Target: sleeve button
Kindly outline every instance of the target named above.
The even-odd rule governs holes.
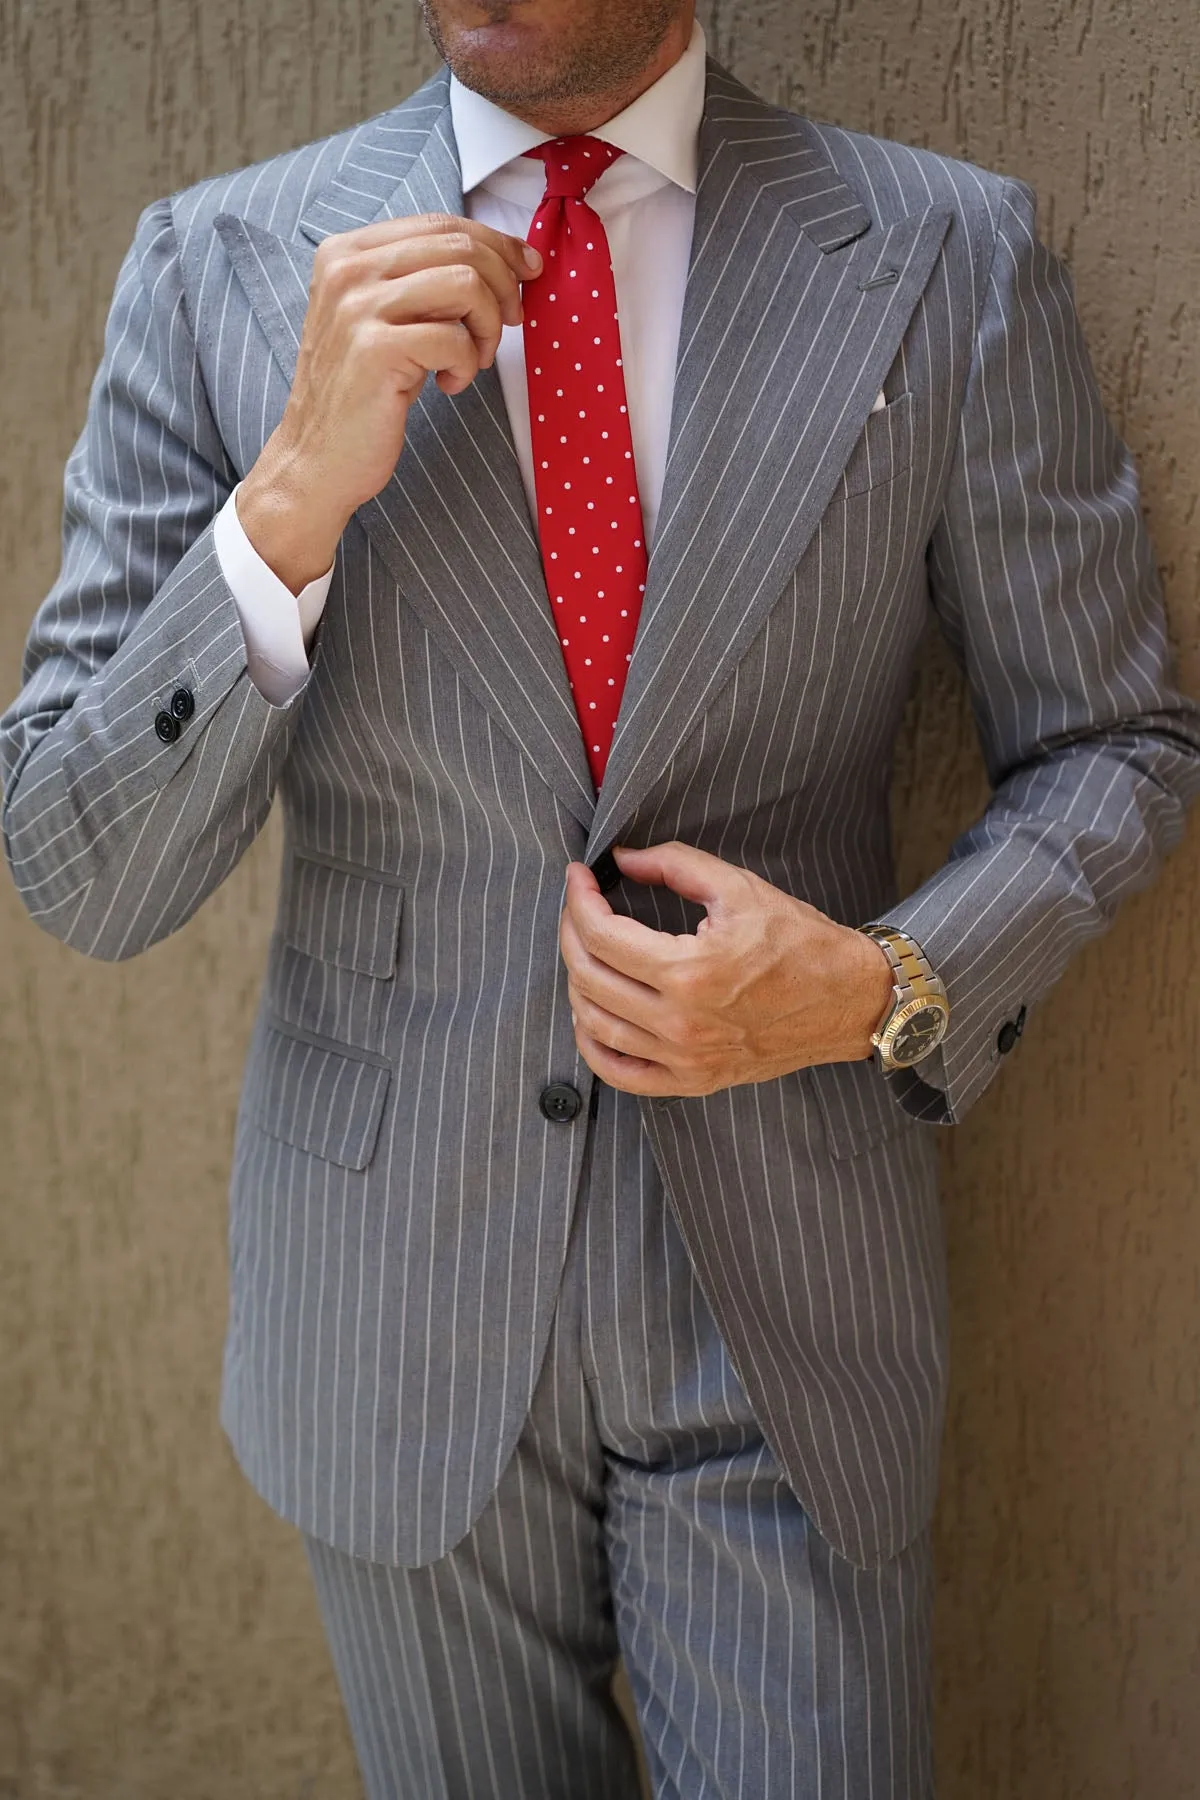
[[[1001,1027],[997,1040],[997,1047],[1001,1056],[1008,1056],[1016,1045],[1020,1034],[1016,1023],[1010,1020]]]
[[[181,728],[179,721],[168,711],[162,710],[155,716],[154,727],[157,736],[163,744],[169,745],[175,742],[180,736]]]
[[[186,722],[191,719],[195,711],[195,704],[193,694],[189,689],[180,687],[173,693],[170,703],[170,711],[174,718],[182,723]]]

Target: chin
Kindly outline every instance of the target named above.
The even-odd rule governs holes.
[[[543,34],[529,25],[512,22],[461,30],[447,47],[447,58],[455,75],[464,85],[500,104],[532,103],[562,98],[562,71],[542,40]]]

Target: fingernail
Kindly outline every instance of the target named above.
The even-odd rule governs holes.
[[[543,260],[539,252],[528,244],[524,251],[524,260],[532,272],[536,273],[540,271],[543,265]]]

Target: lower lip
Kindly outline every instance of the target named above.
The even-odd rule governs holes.
[[[511,19],[501,23],[491,23],[463,31],[462,40],[467,46],[494,51],[515,47],[528,39],[530,28],[524,23]]]

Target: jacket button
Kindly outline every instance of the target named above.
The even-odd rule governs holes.
[[[610,849],[606,849],[590,866],[602,893],[607,893],[617,886],[621,879],[621,872]]]
[[[575,1119],[582,1109],[582,1099],[575,1087],[567,1083],[553,1082],[546,1086],[540,1095],[539,1104],[541,1112],[548,1121],[556,1123],[568,1123]]]
[[[1001,1056],[1007,1056],[1016,1046],[1020,1033],[1017,1024],[1012,1021],[1008,1021],[1001,1027],[997,1040],[997,1047]]]
[[[169,712],[163,709],[155,716],[154,727],[157,736],[165,744],[172,744],[179,738],[181,731],[180,722]]]
[[[170,711],[174,718],[182,723],[186,722],[191,719],[195,711],[195,702],[191,691],[181,687],[173,693],[170,703]]]

